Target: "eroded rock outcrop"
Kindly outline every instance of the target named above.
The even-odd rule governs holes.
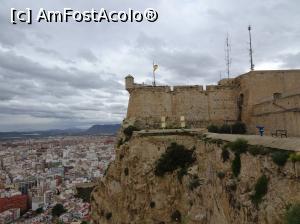
[[[300,180],[297,176],[297,168],[299,173],[299,164],[296,165],[288,161],[285,166],[280,168],[274,163],[269,155],[258,155],[254,156],[248,153],[241,154],[241,170],[238,177],[233,177],[231,163],[235,155],[230,151],[230,159],[224,162],[221,156],[223,141],[208,141],[203,134],[186,132],[158,133],[150,132],[135,132],[132,137],[123,143],[125,136],[119,135],[123,139],[116,147],[116,160],[110,164],[105,177],[95,188],[91,196],[92,210],[92,218],[94,223],[139,224],[157,224],[178,223],[197,224],[195,223],[210,224],[254,223],[271,224],[282,223],[282,217],[287,206],[300,200]],[[179,178],[178,174],[179,170],[166,174],[162,177],[158,177],[154,173],[156,162],[172,142],[183,145],[188,149],[194,149],[196,160],[188,169],[186,174]],[[268,190],[260,204],[256,205],[250,199],[253,194],[255,183],[264,174],[268,179]]]

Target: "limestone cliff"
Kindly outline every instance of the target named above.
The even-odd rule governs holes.
[[[179,223],[194,224],[198,223],[207,224],[261,223],[270,224],[282,223],[283,214],[288,205],[300,201],[300,180],[297,176],[300,167],[289,161],[283,167],[279,167],[274,163],[269,155],[252,155],[248,153],[241,154],[241,169],[238,177],[233,177],[231,163],[235,155],[230,151],[229,160],[224,162],[221,155],[224,142],[216,140],[209,140],[199,132],[190,132],[172,131],[168,132],[150,131],[134,132],[132,137],[124,143],[120,141],[116,149],[116,160],[111,163],[106,175],[94,190],[91,197],[92,209],[92,218],[94,223],[139,224],[156,224]],[[188,149],[194,148],[196,160],[190,167],[182,179],[178,178],[178,170],[160,177],[156,176],[154,172],[156,162],[172,142],[183,145]],[[251,200],[256,182],[264,174],[268,179],[268,190],[261,203],[255,205]],[[119,138],[125,137],[120,134]]]

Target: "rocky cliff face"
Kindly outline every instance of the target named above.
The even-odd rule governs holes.
[[[248,153],[241,154],[241,169],[238,177],[233,177],[231,165],[234,155],[231,151],[229,161],[224,162],[221,155],[223,142],[219,141],[211,141],[205,138],[201,134],[181,133],[156,133],[144,132],[134,134],[128,141],[116,147],[116,159],[110,166],[104,178],[94,190],[91,197],[92,209],[92,218],[94,223],[139,224],[156,224],[179,223],[194,224],[198,223],[205,224],[223,224],[260,223],[271,224],[282,223],[283,214],[287,206],[300,200],[300,179],[296,175],[299,170],[299,164],[295,166],[292,162],[287,162],[285,166],[280,168],[274,163],[269,155],[258,155],[254,156]],[[156,176],[154,172],[156,162],[172,142],[183,145],[188,149],[194,148],[196,160],[188,169],[181,179],[178,170],[160,177]],[[254,192],[256,182],[263,174],[268,178],[268,191],[259,204],[255,205],[250,199]]]

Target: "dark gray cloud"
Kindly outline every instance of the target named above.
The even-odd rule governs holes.
[[[95,0],[88,1],[70,0],[48,0],[38,3],[33,0],[4,0],[1,3],[0,18],[0,131],[15,130],[59,128],[91,125],[95,123],[120,122],[125,117],[128,94],[124,89],[123,78],[129,73],[134,75],[137,82],[152,83],[152,62],[158,63],[157,82],[163,84],[210,84],[225,76],[224,45],[227,32],[231,38],[232,77],[249,71],[248,40],[247,26],[252,23],[253,31],[254,60],[257,69],[300,68],[300,17],[299,12],[300,2],[296,0],[249,0],[236,1],[209,0],[199,1],[184,0],[164,1],[144,1],[130,0],[121,2],[116,0],[103,2]],[[42,7],[49,10],[62,10],[65,6],[79,10],[98,9],[102,7],[113,10],[126,10],[130,8],[143,10],[149,7],[157,9],[160,19],[154,23],[104,23],[98,24],[86,23],[15,25],[9,23],[10,7],[22,9],[28,7],[36,11]]]
[[[34,81],[42,81],[47,84],[51,83],[55,85],[62,85],[66,87],[70,86],[77,89],[100,89],[111,90],[115,88],[120,90],[122,87],[119,83],[113,80],[113,74],[109,75],[107,80],[102,78],[101,75],[93,72],[88,72],[80,70],[74,67],[70,69],[63,69],[59,67],[46,67],[23,56],[19,56],[12,52],[0,52],[0,66],[4,70],[3,76],[10,79],[27,79],[25,80],[31,79]]]

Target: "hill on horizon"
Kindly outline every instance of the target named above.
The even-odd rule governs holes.
[[[104,124],[102,125],[94,125],[85,131],[85,133],[90,134],[116,134],[119,129],[122,126],[119,124]]]
[[[48,137],[53,136],[57,136],[61,135],[64,136],[85,135],[115,135],[119,129],[121,125],[119,124],[96,124],[87,129],[70,128],[68,129],[55,129],[40,131],[20,131],[4,132],[0,132],[0,140],[16,139],[20,139],[28,137],[35,138]]]

